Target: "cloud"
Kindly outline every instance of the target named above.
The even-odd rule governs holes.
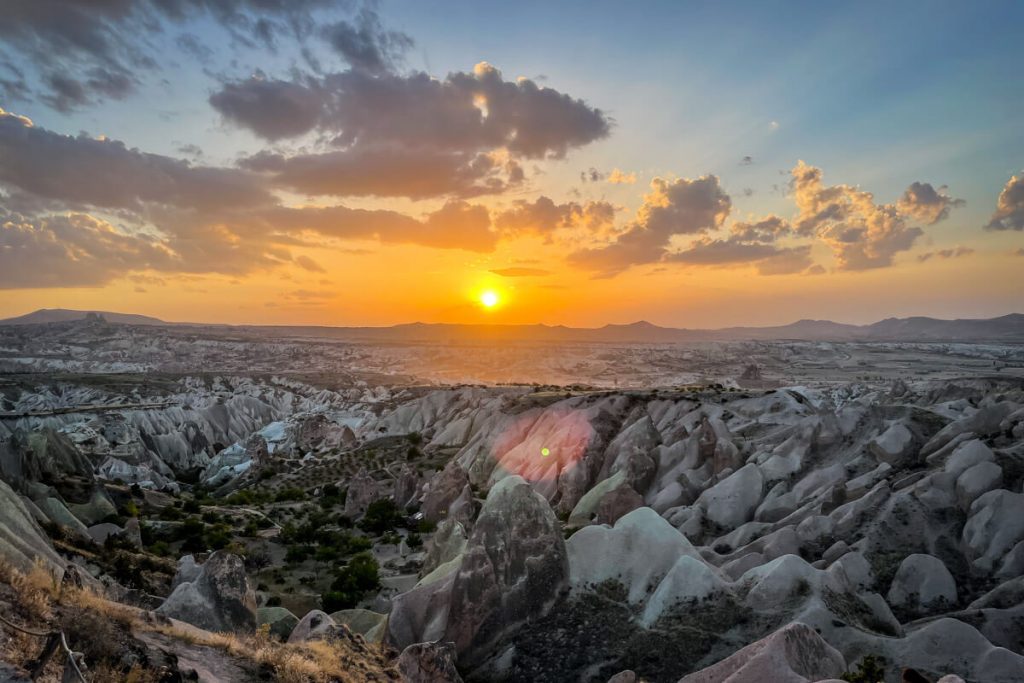
[[[342,206],[320,208],[286,207],[266,188],[264,175],[243,169],[200,166],[155,154],[146,154],[105,138],[63,136],[37,127],[27,118],[0,112],[0,210],[5,218],[4,259],[12,259],[0,286],[70,286],[107,282],[111,277],[149,270],[237,275],[294,263],[315,273],[322,269],[309,257],[291,255],[292,247],[321,246],[338,239],[374,239],[384,243],[399,243],[482,252],[493,250],[500,235],[491,229],[488,209],[454,200],[420,218],[392,211],[355,210]],[[45,264],[39,272],[33,274],[27,264]],[[62,259],[68,262],[63,268],[54,264]]]
[[[490,217],[488,211],[483,207],[452,199],[440,209],[429,214],[422,220],[395,211],[356,209],[342,206],[293,208],[279,207],[237,216],[236,221],[242,224],[254,222],[269,232],[274,230],[291,233],[310,232],[326,237],[342,239],[376,239],[383,243],[398,243],[481,252],[493,251],[499,236],[490,229]]]
[[[518,183],[514,165],[502,164],[487,154],[385,145],[360,145],[348,149],[331,152],[290,156],[266,152],[241,160],[242,168],[264,174],[269,184],[309,195],[404,197],[419,199],[446,196],[468,197],[501,192]]]
[[[757,267],[759,273],[763,275],[789,274],[803,271],[811,266],[810,245],[787,247],[776,246],[776,241],[791,234],[792,228],[788,222],[778,216],[770,216],[754,223],[740,222],[733,225],[727,238],[723,239],[701,238],[693,242],[685,249],[667,254],[665,261],[702,265],[730,265],[751,264]]]
[[[493,269],[489,272],[505,277],[536,277],[550,275],[551,271],[537,268],[523,267],[510,267],[501,269]]]
[[[41,100],[59,111],[70,111],[109,98],[122,99],[138,88],[142,73],[158,70],[163,59],[154,54],[153,37],[170,31],[172,26],[194,21],[212,20],[228,32],[231,43],[251,47],[272,48],[280,36],[303,37],[314,24],[312,11],[330,6],[330,0],[292,0],[285,2],[261,0],[120,0],[8,0],[3,5],[3,19],[0,23],[0,40],[11,46],[21,60],[38,71],[44,91]],[[200,46],[184,38],[183,49]]]
[[[174,255],[160,242],[142,237],[121,233],[110,224],[87,215],[74,213],[63,216],[53,216],[37,220],[31,220],[17,214],[4,214],[0,209],[0,289],[48,287],[101,286],[131,270],[163,270],[176,267]]]
[[[581,182],[599,182],[605,178],[605,174],[592,166],[591,168],[580,173],[580,178]]]
[[[227,120],[246,127],[264,139],[275,140],[300,135],[314,128],[318,123],[323,112],[326,95],[316,84],[306,85],[285,81],[254,77],[244,81],[224,84],[221,89],[210,96],[209,103]]]
[[[372,8],[364,6],[354,21],[342,21],[326,26],[322,30],[322,34],[333,49],[354,69],[375,73],[379,73],[391,70],[413,44],[412,38],[404,33],[383,29],[379,16]]]
[[[608,245],[579,250],[568,255],[570,263],[579,267],[612,275],[632,266],[660,261],[668,252],[669,242],[674,235],[694,235],[708,232],[721,226],[731,210],[731,200],[721,188],[717,176],[704,176],[695,180],[686,179],[668,180],[656,177],[651,183],[651,191],[646,195],[634,221]]]
[[[748,166],[753,164],[753,158],[748,155],[742,157],[738,165],[744,166]]]
[[[396,145],[412,148],[425,147],[463,153],[506,149],[515,156],[534,159],[563,156],[569,150],[608,136],[611,124],[606,114],[582,101],[524,78],[506,82],[500,71],[486,63],[479,63],[471,73],[455,72],[438,81],[421,72],[404,75],[385,73],[376,75],[360,70],[350,70],[300,82],[271,81],[254,79],[226,84],[209,98],[212,105],[232,122],[270,139],[298,135],[315,129],[336,135],[335,145],[346,147],[370,144]],[[308,113],[300,120],[268,122],[267,103],[274,103],[274,115],[288,117],[279,103],[295,100],[321,102],[317,117]],[[278,94],[274,90],[287,91],[288,95]]]
[[[941,187],[937,190],[929,183],[914,182],[906,190],[896,204],[901,213],[929,225],[934,224],[948,217],[951,208],[965,206],[964,200],[951,198],[944,193],[947,188]]]
[[[1013,175],[1004,187],[999,196],[996,209],[989,222],[985,227],[990,230],[1014,230],[1019,231],[1024,230],[1024,174],[1019,176]]]
[[[16,187],[42,198],[106,207],[139,210],[144,203],[156,203],[198,209],[251,205],[270,202],[274,199],[260,184],[255,176],[242,170],[191,165],[186,162],[128,148],[121,142],[82,135],[75,137],[60,135],[35,126],[28,119],[0,111],[0,184]]]
[[[862,270],[891,266],[896,253],[909,250],[923,233],[921,228],[911,225],[909,221],[933,223],[947,216],[950,208],[959,202],[936,192],[928,184],[914,183],[896,204],[876,204],[872,194],[847,185],[825,186],[821,169],[799,162],[791,172],[791,191],[799,212],[795,228],[800,235],[817,237],[831,247],[840,270]]]
[[[948,259],[957,258],[975,253],[974,249],[962,246],[958,246],[954,248],[946,249],[920,254],[918,257],[918,262],[925,262],[933,258]]]
[[[311,258],[305,255],[300,255],[295,258],[295,263],[307,271],[318,273],[325,273],[326,270]]]
[[[615,167],[608,177],[608,182],[612,184],[633,184],[637,181],[636,173],[632,172],[626,173]]]
[[[610,203],[603,201],[589,201],[585,203],[570,202],[558,204],[546,196],[542,196],[531,202],[527,200],[516,200],[510,208],[495,215],[495,224],[498,229],[509,234],[531,233],[545,235],[549,235],[557,229],[579,227],[590,233],[597,233],[610,228],[614,220],[615,208]]]

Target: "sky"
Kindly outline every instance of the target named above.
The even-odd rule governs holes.
[[[143,313],[174,321],[271,324],[386,325],[415,321],[590,326],[644,320],[677,328],[783,324],[805,318],[864,323],[894,316],[987,317],[1024,311],[1024,84],[1019,75],[1020,2],[452,2],[304,0],[10,0],[0,23],[0,318],[46,307]]]

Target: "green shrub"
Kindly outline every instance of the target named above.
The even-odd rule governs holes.
[[[370,533],[380,535],[392,530],[404,523],[405,518],[398,506],[389,498],[380,498],[369,504],[366,514],[359,524],[360,528]]]
[[[861,659],[855,672],[847,672],[841,675],[841,680],[851,683],[883,683],[885,680],[885,658],[873,655],[867,655]]]

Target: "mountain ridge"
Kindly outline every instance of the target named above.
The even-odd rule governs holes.
[[[413,322],[381,327],[357,326],[267,325],[170,322],[144,315],[102,311],[80,311],[68,309],[41,309],[21,316],[0,320],[0,325],[64,324],[85,320],[91,316],[102,316],[106,322],[116,324],[226,329],[261,334],[326,337],[364,341],[419,342],[453,342],[457,341],[659,343],[741,340],[870,341],[987,341],[1024,342],[1024,314],[1014,313],[987,319],[943,319],[921,316],[901,318],[889,317],[867,325],[858,325],[825,320],[803,319],[785,325],[767,326],[736,326],[713,329],[663,327],[644,320],[623,324],[606,324],[600,327],[570,327],[563,325],[531,324],[473,324]]]

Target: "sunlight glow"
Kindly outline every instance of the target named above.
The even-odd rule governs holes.
[[[497,293],[492,290],[487,290],[480,294],[480,303],[486,308],[494,308],[499,303],[500,299]]]

